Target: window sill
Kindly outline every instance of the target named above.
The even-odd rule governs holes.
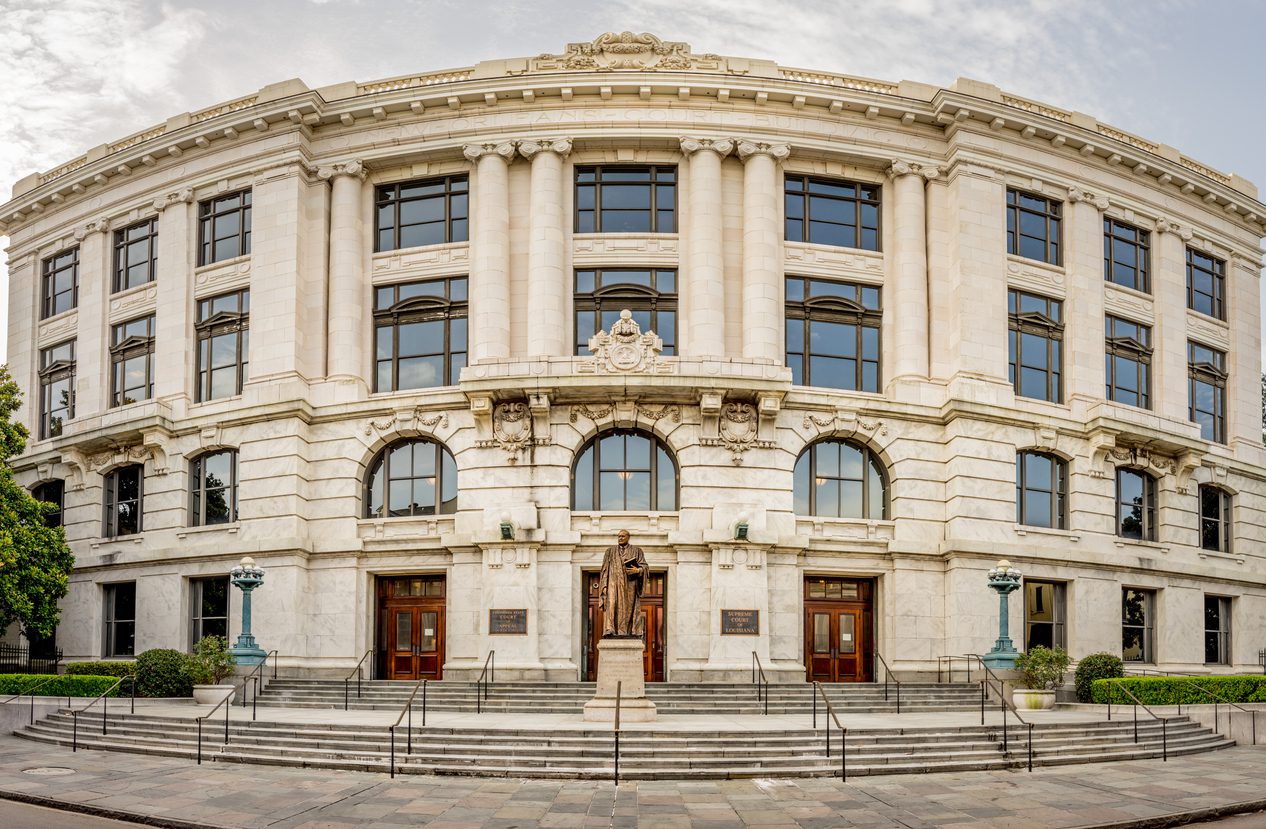
[[[135,297],[138,298],[149,290],[156,287],[156,277],[144,283],[127,288],[115,290],[110,293],[109,298],[111,302],[124,302]]]
[[[1157,542],[1149,541],[1118,538],[1114,541],[1115,546],[1119,548],[1139,548],[1147,550],[1152,550],[1164,554],[1168,554],[1171,546]]]
[[[141,533],[102,539],[102,541],[92,542],[89,549],[96,550],[103,546],[108,545],[132,543],[133,544],[141,544],[144,540],[144,532]]]
[[[1056,264],[1026,257],[1018,254],[1008,253],[1007,256],[1008,262],[1014,264],[1035,267],[1062,276],[1065,272],[1065,266],[1060,264]]]
[[[1226,561],[1233,562],[1241,566],[1245,564],[1246,558],[1228,553],[1223,553],[1203,550],[1198,553],[1198,557],[1202,560]]]
[[[194,402],[189,404],[191,410],[206,406],[210,406],[223,403],[227,401],[236,401],[242,398],[241,392],[235,395]]]
[[[1211,324],[1229,333],[1230,326],[1228,320],[1207,314],[1193,308],[1187,307],[1188,317],[1193,317],[1198,321],[1207,324]]]
[[[1105,287],[1109,293],[1114,291],[1120,293],[1126,298],[1142,301],[1151,302],[1155,299],[1154,295],[1150,292],[1137,289],[1114,282],[1105,278],[1104,281]]]
[[[38,325],[41,329],[47,326],[54,326],[58,324],[69,320],[72,315],[77,315],[78,307],[77,305],[67,310],[51,316],[40,319]]]
[[[189,535],[206,535],[221,532],[228,534],[237,534],[240,528],[240,521],[230,523],[206,526],[196,526],[183,528],[176,533],[177,539],[184,539]]]
[[[1037,526],[1014,524],[1014,530],[1017,535],[1022,537],[1032,534],[1036,535],[1063,538],[1073,542],[1078,542],[1081,534],[1075,531]]]
[[[197,266],[194,271],[195,276],[211,271],[223,268],[228,269],[241,264],[250,262],[252,254],[245,254]]]

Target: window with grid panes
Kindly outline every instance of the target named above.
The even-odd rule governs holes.
[[[623,309],[628,309],[642,332],[652,331],[663,340],[663,355],[670,356],[676,353],[678,295],[677,290],[677,272],[673,270],[600,269],[575,271],[574,311],[575,315],[575,355],[587,354],[589,338],[599,331],[610,331]]]
[[[1110,218],[1104,218],[1104,247],[1105,279],[1112,283],[1143,292],[1150,292],[1150,232]]]
[[[785,179],[785,239],[792,241],[856,248],[874,251],[880,250],[880,189],[878,185],[789,174]]]
[[[228,638],[229,577],[219,576],[214,577],[190,579],[190,606],[191,610],[189,647],[191,651],[202,638],[213,635]]]
[[[248,376],[249,360],[249,321],[250,293],[248,289],[199,300],[196,328],[198,343],[196,401],[203,402],[238,395]]]
[[[375,287],[375,392],[386,392],[457,384],[461,369],[466,365],[468,328],[467,277],[453,277]]]
[[[467,175],[458,175],[382,185],[376,188],[376,226],[375,251],[385,251],[468,240],[469,199]]]
[[[1108,400],[1143,408],[1150,408],[1151,353],[1151,327],[1109,315],[1105,317],[1105,395]]]
[[[107,539],[140,533],[143,529],[143,505],[144,465],[136,464],[116,468],[104,477],[104,521],[103,534]]]
[[[441,444],[423,439],[407,439],[391,444],[378,454],[369,467],[364,496],[366,518],[421,516],[455,513],[458,494],[456,465],[451,454]]]
[[[61,436],[64,422],[74,418],[75,402],[76,342],[72,340],[40,350],[40,369],[39,374],[41,390],[40,405],[40,438],[44,439]]]
[[[1061,237],[1062,203],[1054,200],[1021,191],[1007,189],[1007,253],[1055,265],[1061,264]]]
[[[1124,588],[1122,596],[1122,659],[1126,662],[1152,663],[1156,661],[1154,651],[1154,617],[1155,591]]]
[[[231,523],[237,521],[237,450],[228,449],[201,454],[190,462],[190,526],[208,526]]]
[[[1225,303],[1225,261],[1189,248],[1186,248],[1186,275],[1188,308],[1221,320],[1226,320]]]
[[[1045,453],[1028,451],[1017,452],[1016,465],[1016,522],[1022,525],[1060,529],[1067,529],[1067,465],[1062,459]]]
[[[156,279],[158,219],[152,218],[114,232],[114,265],[113,292],[119,292],[151,282]]]
[[[1116,473],[1117,535],[1123,538],[1146,541],[1155,541],[1157,537],[1156,514],[1156,481],[1152,476],[1140,469],[1119,466]]]
[[[1198,492],[1200,520],[1200,540],[1202,549],[1218,552],[1230,552],[1232,523],[1231,517],[1232,499],[1231,494],[1217,486],[1205,484],[1200,486]]]
[[[206,265],[251,253],[251,190],[245,190],[199,202],[199,265]]]
[[[1232,665],[1231,640],[1231,597],[1205,595],[1204,600],[1204,619],[1205,663],[1212,665]]]
[[[148,399],[153,396],[154,359],[154,315],[112,326],[111,359],[111,406],[120,406]]]
[[[56,510],[50,510],[45,516],[45,524],[49,527],[63,526],[64,498],[64,480],[51,480],[43,483],[33,488],[32,495],[35,499],[53,506]]]
[[[572,476],[572,509],[578,511],[676,511],[678,507],[678,470],[675,460],[665,444],[657,436],[637,430],[612,430],[596,436],[578,453]]]
[[[676,233],[676,166],[650,166],[602,165],[576,168],[576,205],[575,233]]]
[[[1016,290],[1008,290],[1009,329],[1009,376],[1017,395],[1057,403],[1062,402],[1062,301],[1030,294]]]
[[[79,280],[79,248],[76,246],[44,259],[42,263],[42,309],[41,318],[51,317],[77,307]]]
[[[794,384],[873,392],[880,391],[881,372],[880,327],[882,319],[880,287],[794,276],[785,279],[786,319],[786,364],[791,368]]]
[[[824,440],[812,444],[799,457],[793,471],[793,501],[795,514],[840,518],[882,520],[887,517],[887,482],[882,462],[872,451],[862,445],[840,440]]]
[[[123,582],[103,585],[104,631],[103,656],[107,658],[134,655],[136,607],[136,582]]]
[[[1200,426],[1202,439],[1222,443],[1226,442],[1226,396],[1227,386],[1226,355],[1221,351],[1190,341],[1188,345],[1189,379],[1189,419]]]

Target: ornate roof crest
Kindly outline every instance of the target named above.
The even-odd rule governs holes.
[[[723,58],[715,54],[693,55],[688,44],[681,42],[666,42],[649,33],[636,34],[627,31],[619,33],[607,32],[590,42],[570,43],[564,53],[558,55],[542,54],[532,60],[532,71],[580,70],[721,70]]]
[[[580,362],[577,370],[582,373],[614,373],[629,372],[656,373],[670,371],[671,365],[659,357],[663,347],[662,339],[650,331],[642,333],[629,308],[620,312],[620,318],[612,324],[610,332],[599,331],[589,339],[588,347],[594,358]]]

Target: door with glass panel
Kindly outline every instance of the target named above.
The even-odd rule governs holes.
[[[809,576],[805,583],[805,662],[809,681],[832,682],[873,682],[873,582],[867,580],[832,578]]]
[[[388,679],[413,680],[422,678],[441,679],[444,658],[445,586],[444,576],[380,579],[379,634],[380,663],[386,663],[380,675]]]

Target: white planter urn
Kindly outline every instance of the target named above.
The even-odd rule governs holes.
[[[193,685],[193,698],[197,704],[206,705],[213,705],[218,703],[226,696],[231,704],[235,693],[235,688],[231,685]]]
[[[1054,708],[1056,691],[1052,690],[1018,689],[1013,689],[1013,703],[1018,710],[1045,710]]]

